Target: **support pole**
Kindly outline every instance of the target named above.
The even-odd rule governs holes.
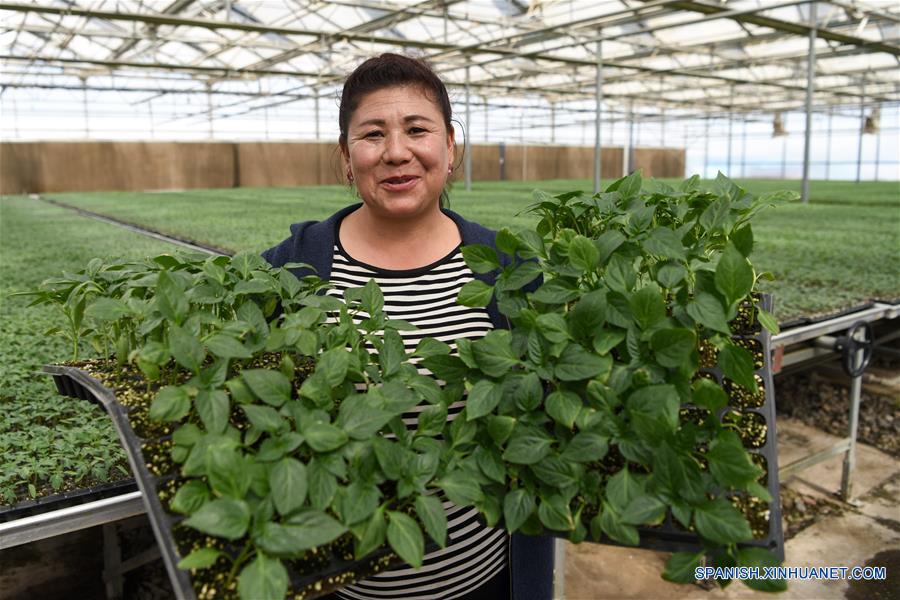
[[[152,104],[152,97],[147,102],[148,115],[149,119],[150,133],[150,138],[153,139],[155,138],[155,122],[153,109]]]
[[[213,106],[211,90],[211,84],[207,82],[206,86],[206,90],[208,111],[207,113],[208,117],[208,136],[211,140],[214,136],[213,115]]]
[[[488,103],[486,99],[483,100],[484,110],[484,141],[487,145],[488,141],[489,122],[488,120],[489,116],[489,112]]]
[[[782,136],[782,145],[781,168],[781,179],[785,179],[786,177],[787,148],[787,136]]]
[[[805,115],[805,136],[803,170],[803,176],[801,190],[801,203],[809,203],[809,179],[811,144],[812,122],[812,102],[815,89],[815,66],[816,62],[815,45],[817,33],[817,2],[813,1],[810,5],[810,25],[807,70],[807,81]]]
[[[624,175],[630,174],[634,167],[634,118],[633,103],[629,102],[629,119],[628,142],[627,160],[622,162],[625,166]]]
[[[861,397],[862,373],[851,380],[851,407],[849,429],[849,446],[845,455],[842,467],[841,496],[845,502],[851,502],[852,492],[852,477],[856,461],[856,450],[858,426],[858,420]],[[854,368],[858,368],[864,361],[864,349],[860,348],[853,354]]]
[[[601,139],[602,102],[603,98],[602,93],[603,80],[602,51],[601,41],[596,41],[596,79],[595,98],[596,102],[595,111],[595,137],[594,160],[594,176],[593,189],[594,193],[600,192],[601,186],[601,154],[602,150]]]
[[[466,118],[464,146],[464,159],[465,163],[464,167],[465,175],[465,189],[467,192],[471,191],[472,178],[471,171],[471,138],[472,130],[471,126],[470,97],[470,69],[467,65],[465,72],[466,83],[465,90],[465,110]]]
[[[732,163],[732,139],[733,129],[734,87],[732,86],[731,88],[729,104],[727,142],[727,171],[726,176],[731,177],[732,175],[731,171]]]
[[[875,134],[876,138],[875,159],[875,172],[874,177],[875,181],[879,181],[879,171],[880,153],[881,131],[879,126]]]
[[[556,135],[555,137],[556,129],[556,113],[555,102],[550,101],[550,106],[551,127],[550,138],[550,143],[555,145],[556,141]]]
[[[88,94],[86,86],[86,80],[82,78],[82,89],[83,111],[84,131],[84,135],[86,139],[90,137],[89,108],[88,110]]]
[[[832,140],[833,108],[834,107],[829,107],[828,112],[827,136],[825,169],[825,180],[829,180],[830,176],[831,146]]]
[[[317,87],[314,91],[314,112],[315,134],[315,140],[318,142],[320,139],[320,104],[319,91]]]
[[[711,116],[707,115],[705,121],[704,146],[704,159],[703,178],[708,178],[708,168],[709,148],[710,126],[710,117]]]
[[[741,160],[741,177],[746,177],[746,160],[747,138],[747,116],[746,114],[743,120],[742,135]]]
[[[865,117],[865,79],[863,79],[862,90],[860,101],[860,111],[859,134],[857,165],[856,181],[858,184],[861,180],[861,168],[863,149],[863,141]]]

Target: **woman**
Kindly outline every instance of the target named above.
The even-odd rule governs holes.
[[[384,292],[387,317],[408,320],[420,329],[401,332],[408,352],[426,335],[454,345],[456,339],[483,337],[490,329],[508,326],[494,303],[485,308],[468,308],[455,303],[460,287],[475,277],[492,284],[494,274],[474,274],[462,259],[461,244],[494,244],[495,233],[442,207],[446,184],[453,170],[454,140],[449,97],[444,84],[424,62],[395,54],[385,54],[365,61],[345,80],[339,112],[339,144],[346,176],[363,202],[343,209],[325,221],[294,224],[291,237],[262,255],[276,267],[294,261],[310,264],[319,276],[332,282],[337,296],[374,278]],[[403,568],[383,573],[337,592],[340,598],[459,598],[501,600],[505,598],[550,598],[552,587],[552,539],[514,535],[511,539],[501,530],[484,527],[477,521],[477,510],[446,505],[450,524],[447,548],[426,555],[422,569]],[[450,419],[460,412],[464,403],[451,407]],[[404,417],[415,426],[415,411]]]

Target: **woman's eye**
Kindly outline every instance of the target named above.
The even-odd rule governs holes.
[[[376,137],[381,135],[381,131],[372,131],[367,133],[366,133],[364,137],[369,138]]]
[[[422,133],[426,131],[424,128],[418,127],[413,127],[409,129],[409,133],[414,134]]]

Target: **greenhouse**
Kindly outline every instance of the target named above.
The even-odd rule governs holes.
[[[470,598],[525,599],[688,598],[889,598],[900,588],[900,105],[900,5],[886,0],[19,0],[0,7],[0,598]]]

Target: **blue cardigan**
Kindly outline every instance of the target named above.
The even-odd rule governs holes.
[[[342,209],[324,221],[308,221],[291,225],[291,236],[279,244],[263,252],[262,256],[271,264],[277,267],[294,262],[306,263],[314,269],[314,273],[326,280],[330,279],[335,239],[336,224],[348,214],[360,207],[359,203]],[[550,600],[552,596],[554,557],[553,538],[548,536],[526,536],[516,533],[511,538],[510,561],[513,598],[517,600]],[[442,209],[443,213],[455,222],[459,229],[463,245],[482,244],[495,248],[496,232],[469,221],[453,211]],[[496,300],[492,299],[487,309],[494,328],[509,329],[509,322],[498,310]],[[490,285],[494,283],[496,273],[479,274],[474,277]],[[292,271],[299,277],[313,273],[309,269],[301,268]],[[501,264],[508,265],[512,258],[499,252]]]

